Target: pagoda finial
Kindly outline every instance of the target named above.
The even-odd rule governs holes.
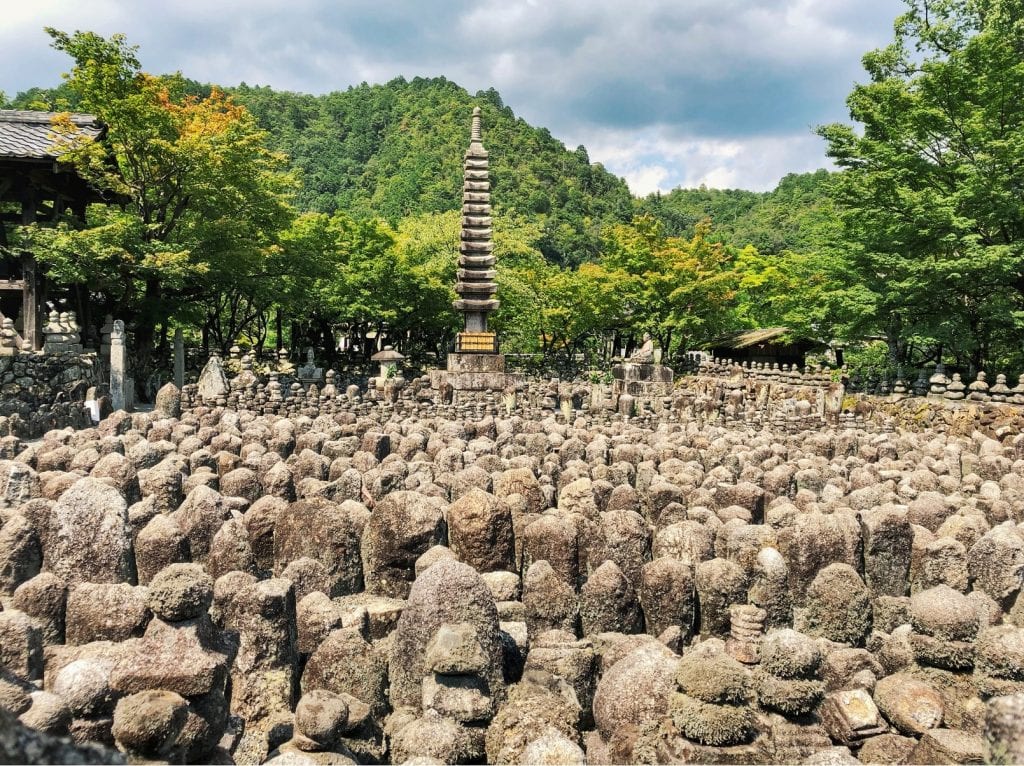
[[[472,115],[471,142],[477,143],[482,142],[481,119],[481,109],[478,107],[474,107]]]

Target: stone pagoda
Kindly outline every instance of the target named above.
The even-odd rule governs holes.
[[[481,111],[478,107],[473,110],[470,144],[465,154],[461,235],[456,290],[458,297],[452,306],[464,316],[464,329],[457,334],[455,351],[448,355],[447,370],[432,372],[432,384],[436,388],[446,381],[455,390],[499,391],[504,389],[518,377],[505,374],[505,358],[499,351],[497,335],[488,329],[488,315],[498,308],[495,260],[493,252],[488,155],[482,143]]]
[[[464,331],[457,336],[456,353],[498,353],[496,335],[488,330],[487,315],[499,307],[500,303],[496,298],[497,287],[492,237],[492,224],[489,187],[488,154],[481,141],[481,110],[477,106],[473,111],[470,145],[465,154],[460,254],[456,288],[457,297],[452,306],[464,314]]]

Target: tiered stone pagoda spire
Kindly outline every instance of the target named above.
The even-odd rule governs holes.
[[[481,141],[481,110],[477,106],[473,111],[470,145],[465,154],[460,254],[456,288],[459,298],[453,302],[454,308],[465,315],[465,333],[487,333],[487,315],[498,308],[495,262],[493,253],[491,209],[489,188],[488,154]]]

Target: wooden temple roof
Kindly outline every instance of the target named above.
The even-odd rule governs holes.
[[[20,110],[0,110],[0,159],[45,160],[55,159],[71,144],[71,137],[58,134],[54,129],[54,120],[60,117],[61,113]],[[71,113],[70,122],[78,129],[77,137],[96,140],[102,137],[106,127],[93,115]]]
[[[771,327],[743,331],[717,339],[709,345],[716,347],[740,349],[771,342],[777,342],[790,331],[788,327]]]

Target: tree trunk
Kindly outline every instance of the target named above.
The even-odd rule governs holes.
[[[902,329],[902,321],[901,317],[897,312],[893,312],[890,316],[887,324],[886,337],[890,367],[895,368],[904,362],[903,355],[905,349],[901,343]]]
[[[660,340],[664,362],[667,365],[670,352],[673,332],[671,328],[669,328]]]
[[[142,310],[135,319],[134,335],[135,361],[132,372],[135,382],[135,389],[140,401],[144,399],[146,382],[154,370],[154,347],[155,331],[161,296],[161,286],[159,280],[154,277],[146,280]]]

